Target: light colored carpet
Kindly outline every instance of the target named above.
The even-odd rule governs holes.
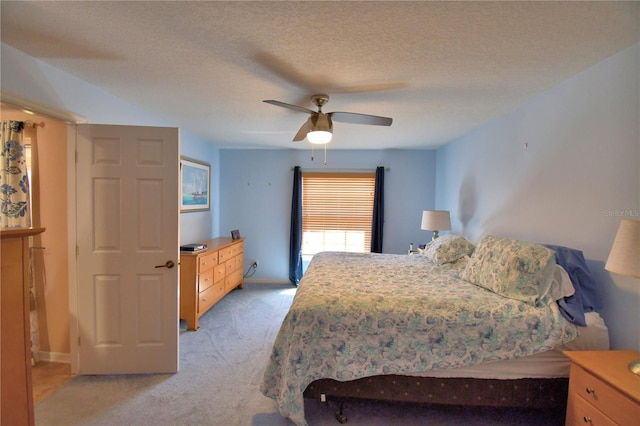
[[[278,330],[295,294],[295,288],[287,285],[263,284],[245,284],[245,289],[231,292],[200,319],[200,329],[196,332],[186,331],[186,325],[181,323],[180,342],[180,372],[172,375],[79,376],[63,385],[50,396],[37,404],[35,408],[36,425],[168,425],[201,425],[276,426],[293,424],[278,413],[276,403],[259,392],[259,385],[269,352]],[[562,413],[531,410],[516,410],[405,405],[365,402],[349,402],[345,407],[349,425],[377,426],[388,425],[560,425],[564,423]],[[334,417],[337,405],[305,400],[307,420],[311,426],[335,426],[339,424]]]

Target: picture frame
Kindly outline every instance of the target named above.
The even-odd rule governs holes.
[[[236,229],[231,231],[231,236],[233,240],[236,240],[241,238],[239,230]]]
[[[190,158],[180,156],[180,212],[189,212],[206,211],[210,210],[211,198],[210,188],[211,178],[211,168],[210,164]]]

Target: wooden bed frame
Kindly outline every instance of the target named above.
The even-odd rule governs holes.
[[[383,375],[342,382],[330,379],[321,379],[308,384],[303,397],[325,401],[329,399],[340,402],[340,408],[335,418],[341,423],[346,422],[346,418],[342,413],[342,402],[352,399],[362,399],[389,402],[497,407],[552,409],[565,410],[568,392],[568,378],[544,378],[510,379],[440,378],[404,376],[398,375]]]

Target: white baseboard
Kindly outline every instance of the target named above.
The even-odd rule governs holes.
[[[69,353],[46,352],[41,351],[38,353],[39,357],[39,361],[57,362],[62,363],[71,363],[71,358]]]

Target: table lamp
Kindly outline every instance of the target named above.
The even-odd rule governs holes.
[[[620,224],[604,269],[614,273],[636,278],[640,278],[640,220],[630,219],[623,219]],[[629,369],[637,375],[640,375],[640,359],[629,363]]]
[[[432,241],[438,238],[438,230],[451,230],[450,219],[450,215],[449,211],[437,210],[426,210],[422,212],[421,230],[429,230],[433,231]]]

